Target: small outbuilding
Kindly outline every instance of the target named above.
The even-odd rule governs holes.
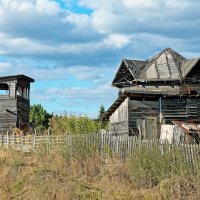
[[[172,121],[185,121],[195,123],[200,123],[200,58],[187,59],[170,48],[166,48],[161,52],[149,59],[145,60],[133,60],[123,59],[111,85],[119,89],[119,95],[117,99],[106,112],[104,116],[104,120],[109,120],[109,128],[111,133],[115,135],[128,135],[139,136],[142,138],[159,138],[160,136],[161,125],[166,124],[172,124]]]
[[[10,76],[0,76],[0,129],[6,131],[12,128],[21,128],[22,125],[29,123],[29,119],[30,99],[30,83],[35,81],[34,80],[34,79],[24,75],[14,75]]]

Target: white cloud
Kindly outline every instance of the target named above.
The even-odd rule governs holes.
[[[185,29],[190,26],[192,22],[198,25],[199,13],[198,8],[200,5],[200,1],[178,0],[139,0],[135,1],[129,0],[113,0],[105,1],[103,7],[98,0],[81,0],[80,4],[88,7],[95,8],[92,16],[93,26],[101,33],[108,34],[115,33],[124,33],[122,34],[142,32],[152,33],[154,32],[161,33],[166,36],[169,32],[172,34],[177,31],[180,37],[187,36],[190,31]],[[197,34],[198,28],[197,26],[192,28],[193,34]],[[186,31],[181,31],[184,29]]]
[[[194,0],[102,0],[78,0],[78,5],[75,5],[75,1],[59,0],[66,3],[65,8],[60,6],[57,0],[0,0],[0,59],[3,60],[0,64],[0,75],[24,73],[36,79],[41,85],[46,81],[58,82],[62,80],[72,80],[71,84],[53,88],[47,92],[37,88],[33,93],[39,95],[33,96],[43,101],[54,101],[53,92],[57,92],[62,98],[63,105],[66,99],[78,99],[72,103],[68,102],[66,104],[79,105],[80,101],[84,101],[83,105],[90,105],[91,102],[95,101],[95,105],[108,102],[116,98],[115,93],[109,84],[114,76],[114,72],[117,68],[122,58],[127,58],[146,59],[158,52],[167,47],[171,47],[178,51],[187,57],[200,57],[200,41],[199,37],[200,27],[200,15],[199,13],[200,1]],[[87,12],[80,13],[83,8],[93,10],[87,14]],[[79,86],[83,81],[87,87]],[[80,10],[77,6],[82,6]],[[99,99],[98,103],[95,99]]]
[[[114,48],[120,49],[124,47],[125,46],[127,46],[130,42],[131,44],[131,39],[132,37],[128,35],[118,34],[112,34],[110,35],[106,38],[105,39],[103,42],[104,47],[105,46],[108,46]]]
[[[36,3],[36,7],[39,12],[48,14],[53,15],[54,15],[58,13],[59,13],[60,9],[58,4],[56,2],[47,0],[37,0]]]
[[[112,76],[114,72],[113,68],[103,67],[97,67],[77,66],[59,67],[53,66],[49,66],[45,63],[41,63],[42,66],[39,66],[36,64],[23,61],[23,63],[20,59],[18,62],[0,62],[0,74],[3,75],[10,75],[12,71],[13,76],[15,74],[24,74],[34,78],[36,81],[40,81],[45,80],[45,81],[52,80],[50,81],[57,80],[67,80],[71,78],[73,76],[76,80],[85,81],[89,81],[94,84],[99,83],[104,83],[108,81],[111,82]]]
[[[58,88],[51,88],[47,89],[46,94],[49,95],[55,95],[55,94],[59,95],[60,98],[69,99],[78,99],[78,101],[91,101],[91,100],[96,102],[109,100],[113,100],[113,97],[116,96],[116,91],[115,91],[111,88],[109,84],[105,84],[107,85],[101,85],[101,86],[85,88],[83,87],[76,87]]]

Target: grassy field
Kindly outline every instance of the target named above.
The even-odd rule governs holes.
[[[43,148],[34,153],[26,155],[10,150],[0,150],[0,199],[42,199],[71,199],[90,199],[94,200],[107,199],[122,199],[126,200],[133,199],[145,200],[156,199],[200,199],[200,175],[198,166],[195,170],[192,167],[187,165],[179,152],[177,152],[176,160],[173,160],[172,152],[167,152],[162,156],[152,149],[149,151],[140,151],[125,162],[117,158],[114,158],[109,156],[102,158],[94,148],[92,152],[82,150],[77,154],[70,153],[67,149],[61,149],[47,153]]]

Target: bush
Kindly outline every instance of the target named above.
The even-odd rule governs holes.
[[[57,116],[53,116],[49,121],[49,123],[51,130],[52,134],[82,134],[93,133],[98,132],[101,128],[101,124],[97,121],[91,119],[86,116],[78,116],[74,115],[70,114],[72,115]]]

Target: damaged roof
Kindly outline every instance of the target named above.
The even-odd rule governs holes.
[[[189,122],[181,121],[173,121],[171,122],[177,126],[182,129],[182,131],[189,134],[191,131],[196,131],[200,132],[200,125],[198,124],[193,123]]]
[[[179,81],[186,80],[188,75],[195,66],[199,63],[200,59],[200,58],[188,59],[187,59],[172,49],[170,48],[166,48],[161,52],[157,54],[151,58],[145,61],[141,60],[133,60],[123,59],[118,70],[112,83],[112,85],[117,87],[121,84],[126,83],[130,83],[142,81]]]

